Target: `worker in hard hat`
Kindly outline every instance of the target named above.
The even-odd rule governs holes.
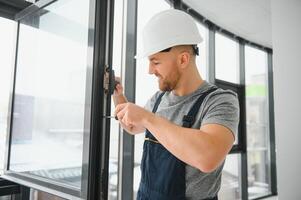
[[[157,77],[160,90],[151,97],[144,108],[128,102],[123,94],[123,87],[118,83],[113,96],[116,107],[115,114],[120,122],[121,126],[131,134],[145,133],[145,139],[141,164],[141,180],[137,196],[138,200],[180,200],[184,199],[207,200],[216,199],[221,185],[222,171],[225,159],[233,144],[237,134],[239,118],[239,106],[236,94],[228,90],[223,90],[203,80],[197,69],[195,60],[198,53],[197,43],[202,42],[202,38],[192,17],[184,12],[175,9],[171,9],[159,13],[150,19],[143,30],[143,49],[137,58],[145,57],[149,59],[149,73]]]

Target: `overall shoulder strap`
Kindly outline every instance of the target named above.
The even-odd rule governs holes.
[[[165,93],[166,92],[162,92],[158,97],[156,100],[155,104],[152,111],[154,114],[156,112],[159,105],[161,101],[162,97]]]
[[[195,118],[203,102],[207,95],[214,91],[218,89],[216,86],[215,86],[201,94],[200,96],[193,105],[186,116],[185,114],[182,121],[183,123],[183,127],[190,128],[194,124],[195,120]]]
[[[152,111],[154,113],[156,112],[159,105],[161,101],[162,97],[165,93],[166,92],[162,92],[157,98],[153,108]],[[147,140],[153,142],[158,143],[158,142],[154,136],[147,130],[146,129],[145,140]]]

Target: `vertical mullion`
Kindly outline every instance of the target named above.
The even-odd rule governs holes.
[[[208,81],[213,84],[215,83],[215,28],[214,30],[213,26],[209,26],[208,43],[208,57],[209,55],[208,62],[208,69],[207,73]]]
[[[274,102],[273,83],[273,70],[272,57],[272,53],[268,51],[268,92],[269,112],[269,118],[270,146],[270,154],[271,174],[271,190],[272,194],[277,194],[277,181],[276,162],[276,154],[275,137],[275,133],[274,114]]]
[[[245,47],[244,43],[240,41],[239,44],[239,70],[240,82],[239,82],[241,85],[245,85],[245,50],[244,46]]]
[[[240,178],[241,184],[242,200],[247,200],[248,198],[248,173],[247,169],[248,171],[247,164],[247,152],[245,151],[241,153],[241,171]]]
[[[173,3],[173,8],[177,9],[182,10],[182,0],[174,0]]]
[[[241,87],[243,91],[242,92],[242,97],[240,105],[240,124],[241,128],[238,130],[240,131],[238,137],[238,145],[241,149],[245,150],[246,148],[246,141],[247,137],[246,132],[246,107],[245,80],[245,46],[243,41],[239,41],[239,46],[238,50],[239,56],[239,66],[238,70],[239,72],[239,84],[243,87]]]
[[[108,0],[100,1],[90,0],[90,16],[92,16],[89,20],[89,34],[95,38],[88,42],[89,46],[93,47],[93,63],[92,78],[91,115],[89,145],[88,180],[87,194],[82,194],[81,196],[87,196],[87,199],[100,200],[107,199],[106,193],[107,183],[106,179],[107,175],[107,164],[103,153],[105,152],[109,145],[104,142],[110,128],[106,126],[105,119],[102,118],[105,112],[107,101],[107,94],[104,93],[103,85],[104,81],[105,66],[108,54],[107,36],[106,36],[108,27],[107,18],[109,13],[108,8]]]
[[[247,142],[246,121],[246,95],[244,92],[244,104],[241,106],[244,106],[244,113],[241,114],[245,115],[240,119],[244,119],[242,123],[244,123],[243,126],[244,127],[241,134],[238,142],[241,147],[242,147],[241,158],[241,165],[240,170],[241,168],[240,180],[241,184],[242,200],[247,200],[248,198],[248,173],[247,152]],[[239,66],[240,84],[244,86],[245,88],[245,46],[244,44],[241,40],[239,43]]]
[[[15,42],[14,63],[12,73],[12,81],[10,93],[8,109],[7,132],[6,130],[6,146],[5,150],[4,169],[4,174],[9,170],[10,166],[11,147],[12,133],[13,114],[14,108],[14,103],[15,94],[14,96],[16,81],[16,71],[17,67],[18,51],[19,40],[20,30],[20,21],[17,21],[16,34]]]
[[[23,186],[21,186],[20,191],[21,189],[20,193],[21,197],[20,200],[29,200],[30,198],[30,188]]]
[[[123,14],[124,18],[123,25],[124,26],[123,31],[122,58],[122,73],[124,84],[124,93],[130,103],[135,101],[135,90],[136,62],[134,58],[136,51],[136,37],[137,15],[137,0],[132,1],[125,1],[124,4]],[[127,200],[133,200],[133,179],[134,157],[134,137],[126,132],[125,130],[122,130],[120,134],[119,140],[120,146],[119,158],[118,199]]]
[[[105,131],[102,138],[102,146],[103,144],[102,153],[102,173],[101,192],[101,196],[107,199],[108,197],[109,165],[109,160],[110,138],[110,126],[111,120],[106,118],[105,123]],[[106,37],[105,66],[109,68],[108,69],[109,73],[113,73],[112,70],[112,65],[113,43],[113,34],[114,12],[114,1],[108,1],[107,6],[107,17],[106,21],[107,25],[106,33]],[[111,111],[111,95],[109,94],[107,95],[106,96],[106,102],[104,111],[105,115],[105,116],[109,116]],[[108,84],[112,84],[111,82]]]

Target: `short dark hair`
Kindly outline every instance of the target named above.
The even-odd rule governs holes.
[[[195,55],[199,55],[199,49],[197,45],[192,45],[193,50],[194,54]],[[173,47],[168,47],[170,48],[167,48],[159,52],[169,52],[172,48]]]
[[[172,47],[165,49],[159,52],[169,52],[170,51]]]

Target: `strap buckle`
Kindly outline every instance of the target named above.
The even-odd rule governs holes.
[[[147,141],[155,143],[160,144],[157,140],[154,140],[150,138],[146,137],[145,136],[144,140]]]

